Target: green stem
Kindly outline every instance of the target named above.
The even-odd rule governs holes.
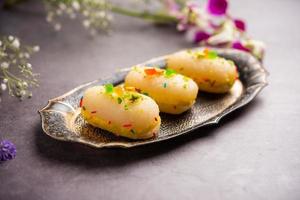
[[[6,77],[7,75],[7,79],[8,78],[15,81],[15,82],[19,82],[23,81],[8,71],[7,70],[3,70],[3,73]]]
[[[116,6],[112,4],[110,8],[112,12],[128,16],[139,18],[151,21],[151,22],[168,24],[170,23],[174,23],[178,22],[178,19],[176,17],[162,13],[151,13],[146,11],[142,12],[139,12],[125,8]]]

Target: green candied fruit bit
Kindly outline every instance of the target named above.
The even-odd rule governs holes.
[[[121,104],[122,103],[122,99],[119,97],[117,98],[118,104]]]
[[[125,106],[124,104],[124,109],[127,110],[129,109],[127,103]]]
[[[168,77],[169,77],[177,73],[175,70],[167,68],[165,71],[165,75]]]
[[[108,93],[112,93],[114,89],[114,86],[111,84],[107,84],[103,87],[105,87],[105,92]]]
[[[167,87],[167,83],[163,83],[163,88],[166,88]]]
[[[210,59],[214,59],[218,57],[218,55],[216,51],[209,51],[207,55],[208,58]]]
[[[144,92],[141,94],[148,96],[150,95],[146,92]]]

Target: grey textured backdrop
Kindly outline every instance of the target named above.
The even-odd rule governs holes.
[[[40,44],[42,51],[32,59],[32,64],[40,74],[41,86],[33,91],[34,95],[32,99],[21,103],[12,98],[5,97],[0,105],[0,130],[1,138],[9,139],[16,143],[18,150],[17,159],[0,165],[0,199],[26,199],[35,200],[48,199],[52,200],[63,199],[152,199],[266,199],[300,199],[300,85],[300,55],[300,30],[299,26],[300,12],[300,0],[231,0],[230,9],[235,16],[247,19],[250,34],[266,42],[268,46],[265,64],[271,75],[269,79],[270,84],[251,104],[223,119],[219,125],[200,129],[193,134],[158,144],[127,150],[110,149],[98,150],[80,145],[56,141],[43,134],[37,110],[44,106],[48,99],[62,94],[80,84],[111,74],[115,69],[132,65],[156,56],[172,52],[189,46],[182,36],[169,27],[155,27],[145,22],[130,18],[116,16],[114,24],[114,33],[109,37],[101,36],[91,39],[79,24],[68,20],[60,33],[55,33],[44,20],[44,9],[37,3],[30,3],[12,11],[0,11],[0,34],[13,34],[19,36],[25,43]]]

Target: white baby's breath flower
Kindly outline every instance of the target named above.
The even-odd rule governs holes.
[[[9,67],[9,63],[7,62],[2,62],[0,66],[2,70],[3,69],[8,69]]]
[[[50,13],[49,12],[46,18],[46,21],[50,23],[51,22],[53,21],[53,15]]]
[[[3,58],[8,56],[9,55],[5,52],[0,52],[0,56],[3,57]]]
[[[2,91],[5,91],[7,89],[7,85],[5,83],[1,83],[0,87]]]
[[[11,36],[4,36],[2,40],[0,37],[1,42],[0,55],[0,94],[2,94],[8,90],[8,94],[22,99],[30,94],[29,90],[31,86],[37,86],[37,82],[36,75],[32,71],[31,64],[26,62],[31,56],[31,54],[39,50],[38,46],[35,47],[23,45],[17,37]]]
[[[65,10],[67,8],[65,4],[63,3],[59,3],[59,7],[61,10]]]
[[[19,39],[15,38],[12,42],[12,46],[16,49],[19,49],[20,45],[20,43]]]
[[[0,51],[0,57],[6,57],[7,55],[7,53],[3,52]]]
[[[30,54],[26,52],[25,54],[24,52],[24,57],[28,59],[29,57],[30,59]]]
[[[85,28],[89,28],[90,26],[90,21],[89,20],[85,20],[83,21],[83,25]]]
[[[98,12],[96,13],[97,17],[103,18],[104,16],[105,18],[106,13],[103,11]]]
[[[57,9],[56,12],[56,13],[58,16],[62,15],[63,11],[61,9]]]
[[[54,30],[60,30],[62,25],[56,25],[56,20],[61,14],[69,16],[72,19],[79,17],[83,17],[82,25],[89,31],[92,29],[99,30],[107,30],[108,28],[109,22],[112,16],[108,16],[110,9],[109,4],[107,4],[107,0],[70,0],[66,1],[52,0],[47,0],[48,6],[49,4],[47,21],[54,25]],[[60,3],[64,1],[66,3]],[[95,31],[90,31],[93,32]]]
[[[26,91],[25,90],[21,90],[20,93],[21,98],[22,97],[26,95]]]
[[[8,40],[11,41],[15,40],[14,39],[14,37],[10,35],[9,37],[8,35]]]
[[[107,20],[112,21],[113,19],[113,15],[109,13],[107,13]]]
[[[40,49],[40,47],[38,46],[34,46],[33,49],[34,52],[38,52]]]
[[[21,82],[17,82],[16,87],[20,89],[21,87],[22,89],[22,83]]]
[[[26,66],[27,68],[32,69],[32,65],[29,63],[27,63]]]
[[[80,3],[79,5],[78,1],[73,1],[72,4],[72,6],[77,12],[80,8]]]
[[[61,29],[61,24],[57,23],[54,25],[54,29],[57,31],[60,31]]]
[[[2,45],[2,41],[0,39],[0,48]]]
[[[73,13],[75,13],[73,9],[72,8],[68,8],[66,11],[67,14],[70,15]]]
[[[23,84],[23,87],[27,88],[28,87],[28,83],[24,81],[22,84]]]
[[[28,98],[31,98],[32,96],[32,92],[28,92]]]
[[[86,10],[84,10],[82,14],[84,14],[82,15],[86,17],[89,16],[89,12]]]

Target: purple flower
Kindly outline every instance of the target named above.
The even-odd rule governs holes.
[[[4,140],[0,142],[0,162],[6,161],[15,158],[16,154],[16,149],[15,145],[11,142],[7,140]]]
[[[203,31],[199,31],[195,33],[194,38],[194,42],[197,43],[198,43],[209,38],[210,36],[210,35]]]
[[[245,22],[239,19],[235,19],[234,21],[236,28],[243,32],[247,29],[246,28]]]
[[[248,52],[251,50],[247,48],[241,43],[242,42],[237,41],[232,44],[232,48],[244,51]]]
[[[227,11],[228,4],[227,0],[208,0],[207,9],[208,10],[210,14],[215,15],[222,15],[226,14],[226,9]]]

